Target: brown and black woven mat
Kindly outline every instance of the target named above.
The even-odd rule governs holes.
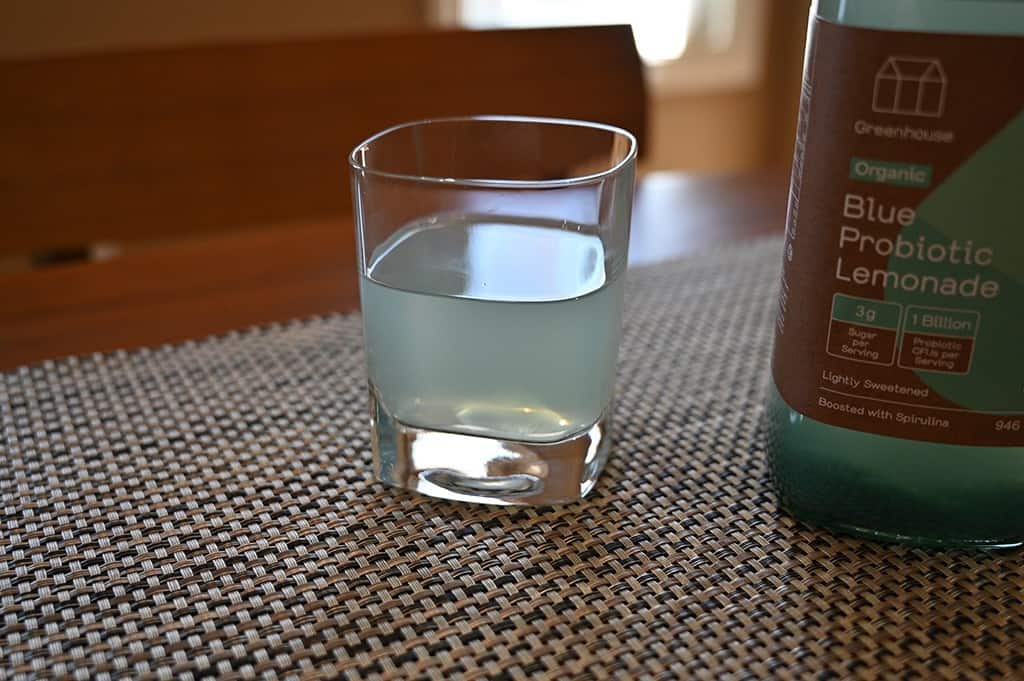
[[[631,273],[620,373],[615,455],[593,495],[582,504],[552,509],[487,508],[442,502],[385,488],[371,480],[359,318],[354,316],[307,320],[170,347],[44,363],[3,374],[0,386],[2,525],[0,529],[0,678],[70,677],[399,678],[891,678],[1010,677],[1024,673],[1024,565],[1020,554],[943,553],[874,544],[807,529],[778,513],[757,431],[771,338],[780,243],[773,239]]]

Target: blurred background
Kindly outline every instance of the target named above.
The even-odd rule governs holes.
[[[667,170],[703,175],[748,173],[774,167],[782,176],[792,157],[808,0],[296,0],[4,0],[0,5],[0,157],[0,272],[115,257],[118,253],[179,239],[315,220],[348,221],[352,213],[343,154],[371,133],[398,122],[434,116],[488,113],[543,115],[604,121],[629,128],[641,139],[640,173]]]
[[[717,173],[788,163],[794,129],[804,33],[809,0],[381,0],[370,2],[339,0],[93,0],[4,0],[0,13],[0,58],[26,58],[202,44],[280,40],[456,28],[477,29],[607,23],[630,23],[648,75],[648,142],[645,169],[683,169]],[[609,84],[608,97],[615,97],[614,84]]]
[[[63,355],[181,340],[259,323],[353,309],[358,303],[350,182],[345,156],[359,141],[393,124],[426,118],[473,114],[518,114],[594,120],[629,128],[641,143],[629,255],[632,265],[654,262],[761,234],[781,233],[799,98],[802,55],[809,0],[158,0],[0,0],[0,242],[0,326],[0,366]],[[546,171],[563,176],[579,169],[568,167]]]

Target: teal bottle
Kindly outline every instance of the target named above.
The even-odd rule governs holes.
[[[1024,2],[1008,0],[819,0],[812,9],[789,211],[778,328],[765,415],[769,457],[781,504],[795,517],[814,526],[885,541],[944,547],[1014,547],[1024,543],[1024,202]]]

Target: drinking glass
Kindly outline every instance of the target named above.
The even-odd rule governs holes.
[[[420,121],[391,127],[360,143],[350,155],[362,312],[368,373],[375,475],[385,483],[437,497],[482,503],[543,505],[576,501],[592,489],[609,455],[613,391],[619,339],[637,144],[631,133],[603,124],[543,118],[483,116]]]

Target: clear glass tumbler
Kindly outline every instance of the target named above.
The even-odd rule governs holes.
[[[575,501],[591,490],[607,458],[637,145],[631,133],[606,125],[555,119],[487,116],[414,122],[387,129],[359,144],[350,155],[376,477],[386,483],[442,498],[497,504],[551,504]]]

